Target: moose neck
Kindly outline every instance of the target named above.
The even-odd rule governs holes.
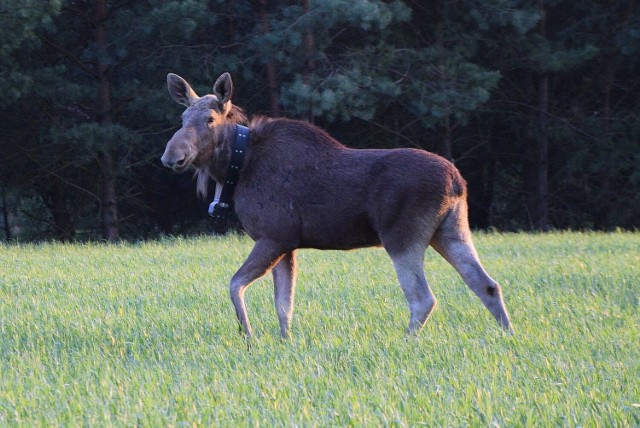
[[[210,161],[209,170],[210,168],[210,175],[218,184],[223,184],[227,176],[232,157],[234,143],[235,143],[237,123],[221,125],[215,127],[213,133],[213,151],[209,157]]]
[[[228,114],[226,118],[226,123],[232,123],[237,124],[246,125],[248,120],[242,108],[235,105],[232,105],[231,109]]]
[[[217,181],[215,197],[209,208],[209,214],[213,217],[226,218],[230,213],[233,208],[233,195],[240,176],[240,172],[243,166],[249,140],[249,128],[241,125],[237,125],[233,127],[234,131],[231,138],[226,138],[224,146],[230,147],[230,152],[229,161],[226,168],[226,172],[224,182]],[[230,140],[233,143],[229,144]]]
[[[210,180],[213,179],[216,183],[221,184],[226,176],[229,163],[231,156],[231,147],[233,134],[235,130],[235,124],[229,124],[219,125],[214,128],[208,138],[202,141],[201,147],[199,149],[200,154],[197,159],[195,176],[197,183],[196,189],[198,195],[202,198],[207,198]]]

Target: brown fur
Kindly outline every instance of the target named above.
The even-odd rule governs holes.
[[[499,285],[483,269],[473,245],[467,219],[466,183],[454,165],[440,156],[418,149],[362,150],[347,148],[320,129],[306,122],[287,119],[254,118],[249,124],[250,142],[234,197],[235,211],[243,227],[255,242],[252,252],[231,280],[230,294],[242,330],[250,336],[252,332],[244,301],[244,292],[251,283],[272,269],[275,283],[275,299],[282,335],[287,337],[292,314],[296,277],[295,251],[300,248],[337,249],[342,250],[382,245],[391,257],[411,311],[408,332],[418,332],[437,304],[424,276],[423,261],[426,246],[431,245],[452,264],[505,330],[512,330]],[[192,165],[218,182],[224,182],[235,126],[229,123],[206,124],[211,112],[190,107],[183,113],[183,126],[169,142],[162,158],[164,164],[182,170]]]

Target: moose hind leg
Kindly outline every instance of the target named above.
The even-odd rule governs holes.
[[[431,242],[431,246],[447,260],[459,273],[467,285],[480,299],[483,304],[490,312],[504,330],[512,333],[513,331],[507,310],[504,302],[500,285],[486,273],[480,261],[469,233],[467,236],[447,237],[446,234],[436,233]]]
[[[244,293],[247,287],[256,280],[266,274],[273,266],[279,262],[285,252],[279,249],[277,245],[270,241],[257,241],[248,257],[240,268],[234,275],[231,280],[229,290],[231,299],[235,309],[237,319],[239,323],[241,331],[245,333],[248,338],[252,335],[252,331],[248,316],[244,298]]]
[[[428,284],[425,277],[423,265],[424,261],[424,248],[418,248],[398,254],[390,254],[398,279],[409,305],[410,313],[410,320],[406,332],[410,334],[415,334],[423,327],[430,315],[437,305],[437,301]]]
[[[272,271],[274,282],[274,299],[277,313],[280,325],[281,333],[282,338],[288,338],[290,334],[289,330],[292,317],[296,282],[297,276],[296,255],[294,251],[285,254],[279,262],[274,267]]]

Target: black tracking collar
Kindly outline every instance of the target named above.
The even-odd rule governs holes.
[[[241,125],[236,125],[236,130],[234,142],[231,149],[231,156],[225,181],[222,185],[222,189],[219,200],[215,199],[209,206],[208,213],[212,217],[218,222],[226,222],[233,211],[233,194],[239,178],[240,171],[242,167],[249,140],[249,129]]]

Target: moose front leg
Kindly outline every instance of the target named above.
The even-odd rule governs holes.
[[[296,253],[293,251],[285,254],[272,271],[274,282],[274,299],[280,325],[281,333],[282,338],[288,338],[290,334],[289,329],[293,313],[293,309],[295,290],[297,275]]]
[[[245,333],[247,337],[251,337],[252,331],[248,316],[244,299],[244,293],[247,287],[255,281],[266,274],[273,266],[277,264],[286,252],[282,250],[273,241],[259,240],[255,244],[250,254],[241,267],[232,278],[230,285],[230,296],[235,309],[237,319],[239,323],[241,331]]]

